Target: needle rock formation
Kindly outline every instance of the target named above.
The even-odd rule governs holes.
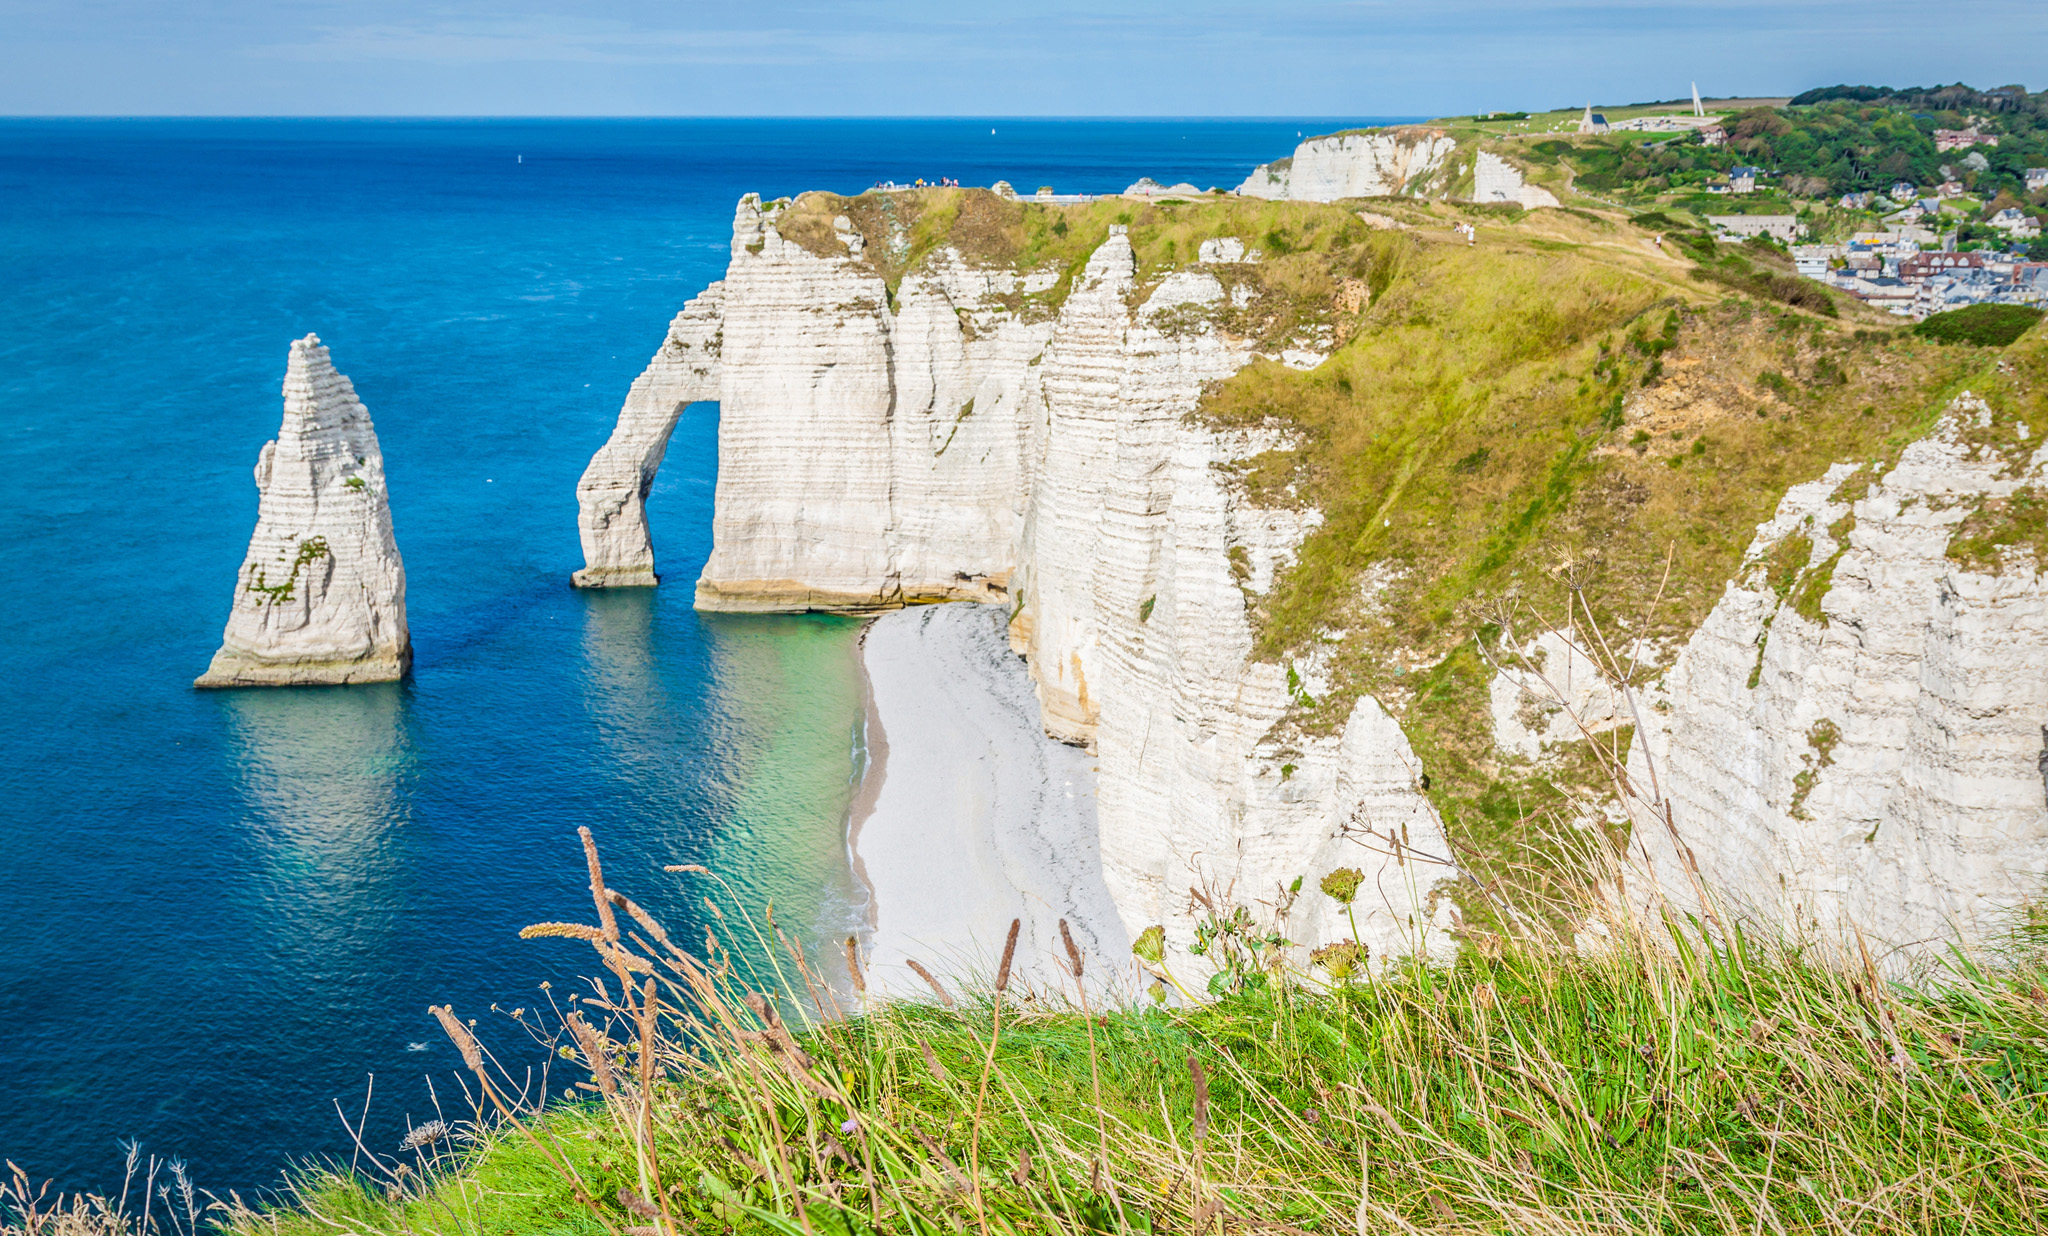
[[[284,415],[279,437],[262,448],[254,473],[260,496],[258,521],[241,570],[222,646],[195,685],[202,687],[322,685],[397,680],[410,668],[411,652],[405,610],[405,573],[393,533],[381,453],[370,416],[315,334],[292,343],[284,386]]]

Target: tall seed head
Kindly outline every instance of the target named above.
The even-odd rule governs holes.
[[[1063,918],[1059,920],[1059,929],[1064,947],[1069,959],[1073,976],[1077,979],[1082,977],[1084,970],[1083,958],[1071,934],[1067,920]]]
[[[586,825],[577,830],[584,847],[590,879],[590,887],[599,914],[601,930],[607,940],[615,941],[619,938],[616,921],[606,888],[593,834]]]
[[[1000,994],[1006,991],[1008,985],[1021,927],[1021,919],[1013,918],[1007,936],[995,982],[995,991]]]
[[[474,1072],[481,1072],[483,1067],[482,1053],[479,1044],[468,1028],[452,1013],[452,1006],[430,1006],[430,1013],[435,1016],[451,1039],[461,1052],[465,1065]]]
[[[844,948],[849,974],[856,992],[862,996],[866,995],[866,986],[863,972],[860,964],[857,938],[850,935],[845,939]]]
[[[914,959],[906,959],[906,964],[928,984],[941,1001],[943,1005],[949,1009],[955,1007],[955,1002],[947,991],[925,966]]]

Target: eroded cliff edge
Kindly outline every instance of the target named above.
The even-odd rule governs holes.
[[[1643,744],[1769,747],[1797,763],[1810,738],[1766,707],[1738,707],[1725,735],[1684,712],[1718,707],[1697,679],[1756,532],[1788,493],[1843,461],[1888,469],[1992,359],[1921,346],[1872,321],[1839,320],[1735,295],[1618,218],[1480,215],[1482,244],[1449,244],[1461,208],[1378,199],[1364,220],[1343,207],[1230,201],[1191,207],[1041,207],[945,191],[740,204],[719,317],[720,474],[714,551],[697,589],[703,608],[872,610],[925,601],[976,600],[1008,607],[1013,645],[1028,656],[1049,732],[1099,752],[1104,873],[1131,933],[1160,922],[1178,954],[1211,902],[1256,905],[1303,945],[1352,934],[1313,883],[1339,865],[1366,870],[1357,926],[1378,954],[1413,947],[1422,928],[1489,912],[1483,888],[1559,875],[1545,830],[1622,828],[1628,813],[1603,797],[1598,756]],[[1600,626],[1633,650],[1621,672],[1658,712],[1639,737],[1633,713],[1579,691],[1579,719],[1517,691],[1503,670],[1571,652],[1506,638],[1512,609],[1562,618],[1565,645]],[[1722,865],[1732,892],[1750,905],[1815,846],[1854,867],[1841,827],[1813,821],[1833,766],[1804,767],[1800,802],[1740,823],[1764,859]],[[2018,888],[2042,875],[2048,800],[1994,817],[1938,801],[1919,833],[1996,857],[2001,875],[1969,874],[1981,888]],[[2012,606],[1962,632],[1971,655],[2043,677],[2043,652],[2007,630],[2042,595],[2040,573],[2009,566]],[[1720,801],[1684,790],[1687,775],[1725,795],[1767,774],[1703,759],[1665,794],[1681,829],[1714,836],[1736,826]],[[1895,897],[1839,900],[1813,923],[1907,941],[1925,922]],[[1884,606],[1924,610],[1933,575],[1876,570]],[[1890,722],[1839,708],[1847,752]],[[1993,742],[2003,779],[2039,753]],[[2043,704],[2026,697],[2003,728],[2040,726]],[[2008,502],[1983,486],[1946,501]],[[1927,670],[1924,652],[1901,654],[1901,674]]]

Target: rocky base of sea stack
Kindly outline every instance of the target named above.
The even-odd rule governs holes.
[[[640,587],[656,587],[660,579],[650,567],[587,567],[573,572],[571,582],[574,587],[590,589]]]
[[[197,688],[224,688],[274,686],[345,685],[395,681],[404,678],[411,668],[411,653],[409,647],[396,655],[376,655],[353,661],[268,660],[237,649],[223,648],[216,652],[207,671],[194,681]]]

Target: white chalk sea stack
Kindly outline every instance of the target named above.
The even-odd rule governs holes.
[[[254,472],[260,496],[258,521],[236,583],[233,604],[221,647],[195,685],[202,687],[326,685],[397,680],[410,668],[411,650],[406,619],[404,570],[393,532],[381,452],[368,412],[315,334],[291,343],[283,390],[284,414],[278,438],[263,447]]]

